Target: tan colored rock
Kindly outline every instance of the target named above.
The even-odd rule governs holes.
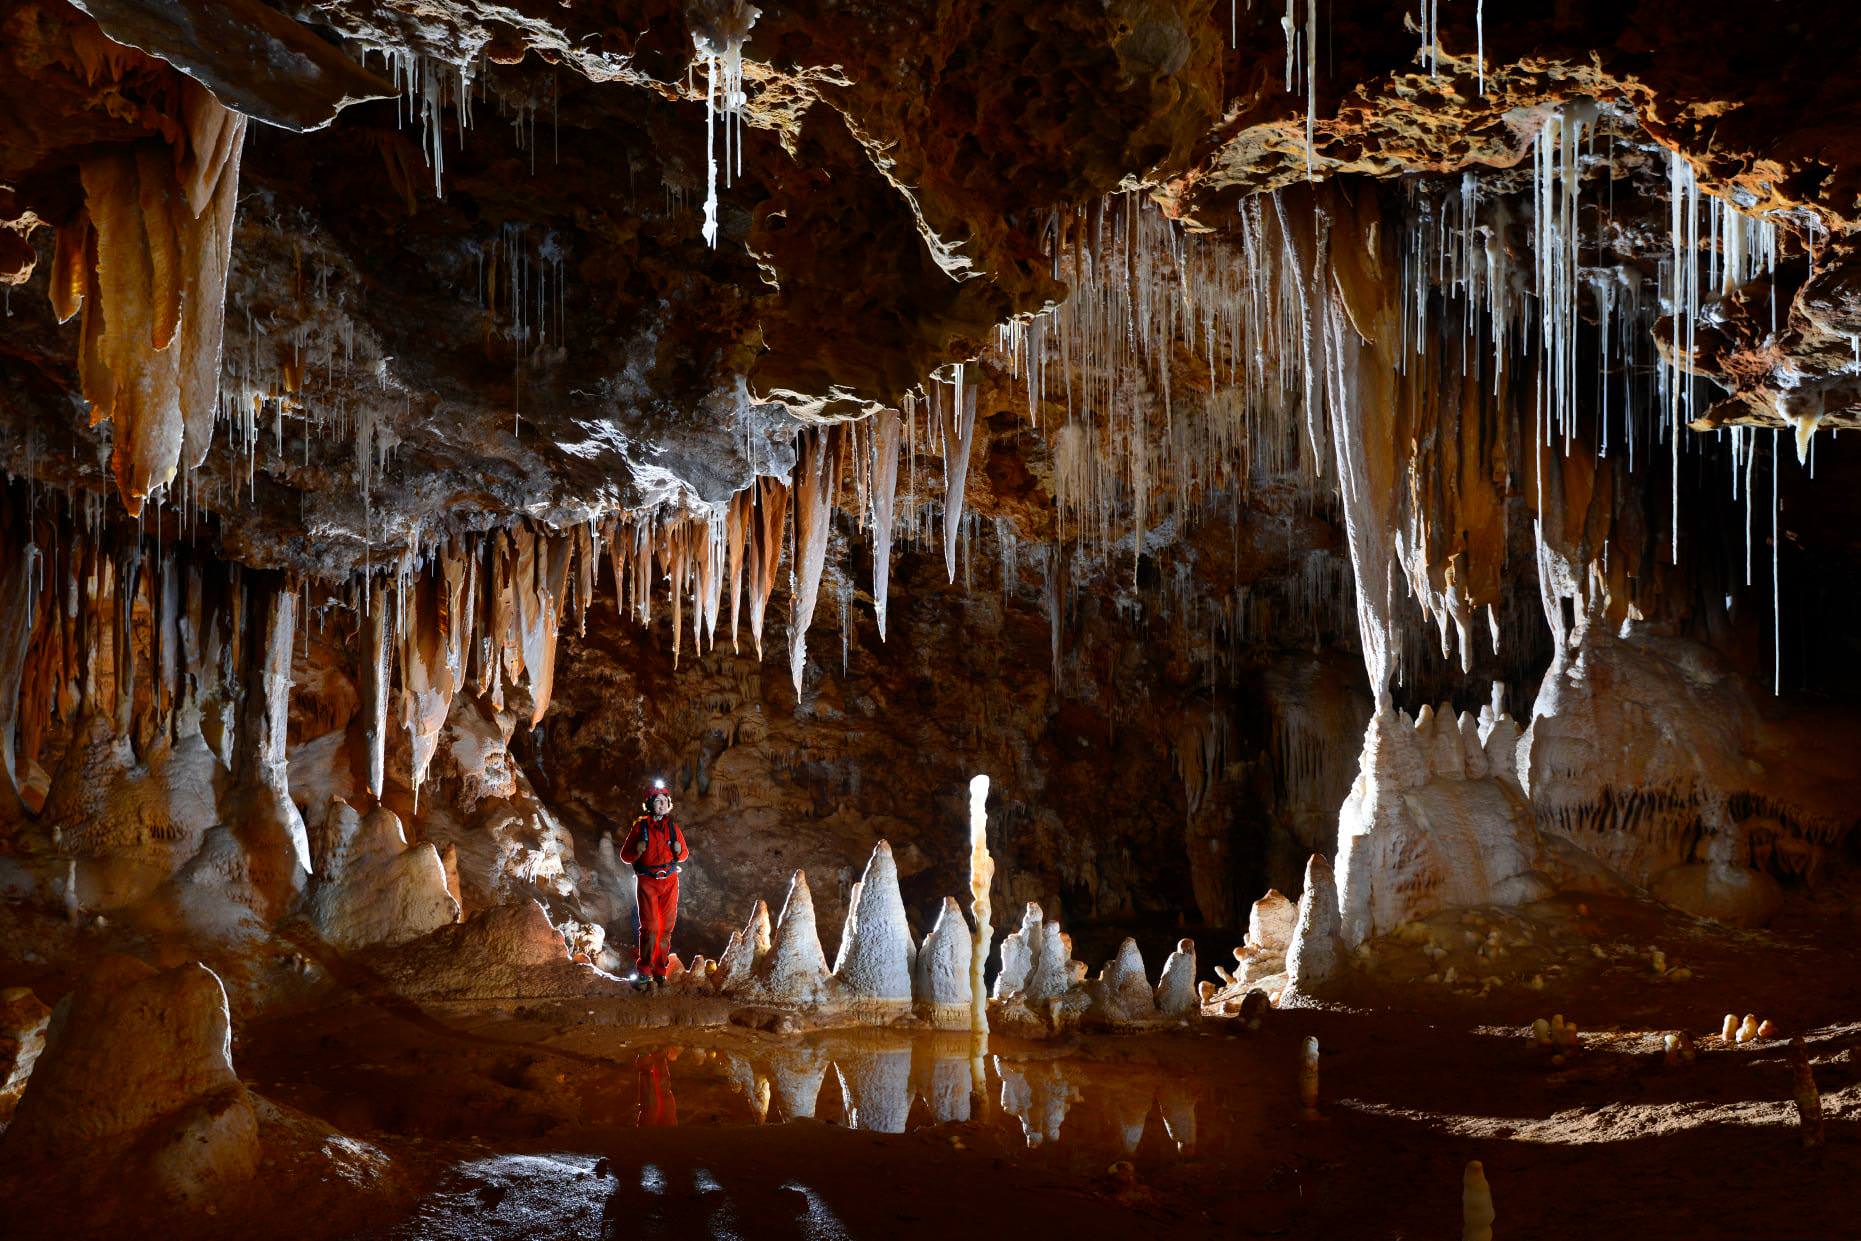
[[[1247,934],[1247,945],[1265,949],[1283,955],[1291,945],[1298,915],[1297,904],[1275,889],[1270,889],[1263,897],[1254,902],[1250,910]]]
[[[44,1049],[51,1011],[27,987],[13,987],[0,992],[0,1122],[9,1119],[16,1108],[37,1060]]]
[[[74,1181],[101,1174],[131,1190],[146,1187],[185,1203],[202,1206],[217,1193],[254,1175],[260,1155],[251,1103],[231,1064],[231,1026],[226,994],[217,976],[197,962],[160,972],[133,958],[114,956],[101,959],[54,1012],[44,1048],[0,1148],[7,1161],[43,1169],[47,1176]]]
[[[409,847],[398,815],[379,805],[362,818],[346,803],[333,803],[329,816],[331,842],[328,856],[309,898],[309,912],[326,940],[337,947],[350,950],[374,944],[398,944],[458,921],[461,909],[452,894],[443,862],[432,844],[424,842]]]

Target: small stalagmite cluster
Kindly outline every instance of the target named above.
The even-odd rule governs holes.
[[[879,1023],[910,1013],[941,1029],[972,1029],[974,934],[955,899],[946,897],[929,931],[918,941],[912,937],[891,845],[880,840],[855,886],[831,970],[821,946],[812,895],[804,871],[795,871],[779,916],[772,925],[767,901],[756,900],[742,929],[734,931],[717,960],[694,959],[678,978],[681,990],[781,1008],[817,1011],[817,1019]],[[1088,980],[1086,965],[1071,958],[1072,940],[1030,903],[1019,928],[1000,940],[988,1004],[989,1028],[1051,1033],[1084,1021],[1102,1028],[1130,1028],[1181,1021],[1197,1013],[1194,945],[1184,939],[1152,984],[1136,942],[1127,938],[1095,979]],[[983,942],[985,957],[995,945]]]

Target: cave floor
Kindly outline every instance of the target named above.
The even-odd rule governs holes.
[[[357,992],[338,1005],[239,1022],[233,1060],[259,1100],[266,1169],[248,1195],[189,1221],[185,1235],[208,1238],[943,1237],[970,1232],[1056,1236],[1439,1238],[1456,1234],[1464,1162],[1483,1160],[1504,1238],[1854,1237],[1861,1208],[1861,978],[1845,893],[1792,910],[1766,933],[1726,931],[1633,901],[1567,897],[1534,911],[1455,915],[1435,930],[1458,946],[1438,961],[1402,938],[1379,944],[1348,1005],[1270,1010],[1257,1031],[1226,1020],[1149,1035],[1075,1034],[1040,1042],[996,1036],[979,1061],[969,1036],[903,1028],[856,1031],[794,1029],[771,1013],[672,995],[439,1004]],[[1728,1047],[1707,1031],[1729,1009],[1770,1017],[1808,1043],[1827,1118],[1824,1150],[1800,1148],[1784,1039]],[[1560,1061],[1530,1042],[1529,1021],[1556,1010],[1582,1024],[1583,1048]],[[1294,1091],[1301,1040],[1311,1034],[1323,1048],[1320,1116],[1303,1116]],[[1469,946],[1496,926],[1530,943],[1476,968]],[[1666,1065],[1661,1034],[1685,1027],[1699,1039],[1697,1062]],[[1453,961],[1503,979],[1495,986],[1420,981]],[[1669,972],[1657,978],[1647,959],[1653,944],[1665,949]],[[1542,992],[1518,980],[1548,974]]]
[[[430,1013],[418,1022],[358,1005],[251,1029],[238,1053],[257,1092],[392,1152],[400,1178],[352,1232],[410,1237],[898,1237],[1000,1234],[1437,1238],[1455,1233],[1464,1161],[1484,1160],[1505,1237],[1852,1237],[1861,1197],[1861,1023],[1827,1023],[1807,1032],[1828,1119],[1825,1151],[1800,1149],[1782,1040],[1729,1049],[1708,1037],[1693,1065],[1664,1065],[1658,1024],[1605,1022],[1601,990],[1587,997],[1598,1027],[1564,1064],[1532,1046],[1524,1024],[1487,1024],[1450,1010],[1412,1010],[1313,1009],[1272,1012],[1259,1032],[1216,1023],[1208,1032],[1144,1036],[1084,1035],[1047,1043],[993,1039],[976,1090],[967,1036],[900,1031],[774,1033],[737,1027],[640,1027],[628,1001],[558,1002],[509,1010]],[[1300,1041],[1309,1033],[1324,1047],[1321,1116],[1303,1117],[1293,1090]],[[1624,1009],[1646,1008],[1646,998],[1621,994]]]

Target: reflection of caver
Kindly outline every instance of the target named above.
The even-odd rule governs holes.
[[[665,1127],[677,1125],[677,1109],[670,1073],[670,1063],[677,1058],[680,1048],[673,1047],[643,1053],[635,1059],[637,1101],[635,1122],[638,1127]]]
[[[636,877],[636,924],[638,947],[637,977],[643,982],[662,987],[668,969],[671,937],[676,920],[679,889],[679,870],[690,855],[681,828],[671,816],[672,800],[663,785],[657,785],[642,799],[645,812],[635,819],[620,849],[620,860],[633,866]]]

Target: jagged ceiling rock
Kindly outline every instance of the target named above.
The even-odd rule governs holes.
[[[366,71],[325,40],[260,0],[71,0],[76,6],[93,16],[109,39],[169,62],[213,92],[224,104],[251,117],[294,131],[314,130],[328,124],[345,105],[367,99],[394,97],[395,86]]]
[[[1484,8],[1446,12],[1432,62],[1407,15],[1365,4],[1288,14],[1305,50],[1293,57],[1279,14],[1165,0],[1129,0],[1090,12],[978,3],[808,10],[767,5],[746,29],[742,117],[706,125],[707,76],[692,38],[716,24],[708,8],[661,3],[577,5],[322,0],[255,9],[252,21],[324,66],[317,74],[252,73],[218,7],[207,21],[181,0],[92,0],[89,9],[152,55],[121,46],[60,0],[26,0],[8,13],[8,135],[0,154],[0,271],[21,282],[83,202],[77,167],[88,151],[177,133],[173,61],[255,115],[292,125],[381,88],[367,65],[387,61],[404,99],[355,104],[320,133],[255,132],[246,162],[229,306],[226,419],[206,467],[177,489],[219,517],[227,554],[335,577],[394,556],[439,530],[534,516],[561,525],[623,507],[715,502],[792,462],[791,418],[839,420],[894,402],[936,370],[988,347],[995,324],[1066,295],[1061,214],[1121,184],[1144,187],[1191,224],[1228,230],[1234,197],[1306,178],[1514,168],[1557,105],[1600,110],[1636,141],[1609,146],[1608,172],[1658,191],[1663,146],[1684,153],[1701,185],[1820,243],[1814,277],[1777,272],[1783,330],[1768,332],[1770,286],[1727,292],[1684,361],[1733,393],[1699,421],[1851,425],[1861,390],[1847,277],[1860,159],[1841,124],[1857,107],[1831,68],[1853,53],[1852,24],[1798,12],[1812,40],[1784,25],[1753,32],[1736,5],[1584,5],[1549,16]],[[83,488],[101,484],[110,429],[88,427],[72,396],[78,342],[29,296],[10,321],[8,417],[30,426],[5,456],[8,469]],[[1610,208],[1608,258],[1654,271],[1667,236],[1652,192]],[[724,154],[717,250],[698,235],[708,159]],[[1778,81],[1822,82],[1808,111]]]

